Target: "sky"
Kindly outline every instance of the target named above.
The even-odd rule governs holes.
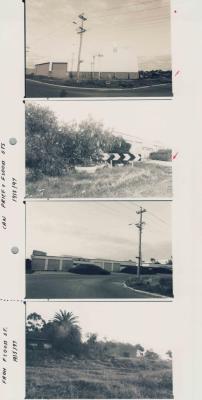
[[[100,54],[104,57],[96,57],[95,70],[116,72],[121,71],[138,71],[138,59],[155,59],[153,66],[157,68],[165,65],[165,69],[170,68],[171,39],[170,28],[170,0],[116,0],[26,0],[26,35],[27,57],[27,66],[31,67],[37,63],[48,61],[68,62],[71,70],[76,70],[79,42],[78,25],[72,23],[80,21],[78,15],[84,13],[87,19],[85,26],[86,31],[83,36],[83,41],[81,57],[82,61],[81,70],[90,71],[93,57]]]
[[[82,330],[84,340],[87,333],[97,333],[100,340],[105,338],[132,344],[141,344],[147,349],[152,349],[162,356],[168,350],[172,350],[175,339],[173,329],[173,311],[172,304],[168,303],[136,302],[68,302],[35,302],[28,302],[26,308],[27,315],[33,312],[39,313],[46,321],[52,319],[55,313],[61,309],[72,312],[77,318]]]
[[[132,144],[131,151],[137,151],[137,141],[143,141],[145,145],[153,145],[157,144],[172,148],[175,147],[177,138],[176,131],[176,121],[178,117],[175,113],[175,104],[171,101],[129,101],[75,101],[58,101],[52,100],[50,101],[32,101],[27,103],[37,104],[43,107],[47,107],[55,113],[60,123],[73,121],[80,122],[91,117],[95,120],[103,123],[106,128],[113,129],[115,135],[121,135]]]
[[[136,213],[141,205],[148,211],[143,214],[144,225],[142,240],[142,246],[143,260],[147,262],[151,258],[162,259],[166,259],[170,258],[172,254],[171,245],[171,201],[107,201],[53,201],[49,202],[45,201],[26,202],[26,256],[29,258],[33,250],[39,250],[47,252],[48,255],[64,255],[77,256],[89,258],[100,258],[116,260],[134,260],[138,253],[138,248],[139,232],[136,226],[128,224],[138,223],[140,217]]]

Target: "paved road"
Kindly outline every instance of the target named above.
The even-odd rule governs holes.
[[[40,299],[45,298],[58,298],[93,299],[99,299],[104,298],[108,299],[134,298],[155,298],[155,295],[149,295],[135,291],[123,286],[124,281],[130,277],[135,275],[114,273],[107,276],[100,275],[92,276],[94,275],[85,276],[68,273],[34,272],[36,273],[26,275],[26,287],[27,289],[26,298],[36,298]]]
[[[44,98],[55,97],[61,97],[61,93],[65,91],[66,93],[64,97],[165,97],[172,96],[172,84],[164,84],[154,85],[150,87],[130,89],[119,89],[114,90],[109,88],[105,89],[95,89],[75,88],[70,86],[66,87],[52,84],[44,83],[32,80],[26,79],[26,97]]]

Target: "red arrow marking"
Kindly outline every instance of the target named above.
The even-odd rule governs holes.
[[[178,154],[178,151],[172,158],[172,160],[175,160]]]
[[[180,71],[181,70],[177,70],[177,73],[176,71],[175,76],[179,75]]]

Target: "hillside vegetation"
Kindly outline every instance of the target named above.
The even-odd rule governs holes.
[[[172,391],[172,368],[171,361],[156,360],[156,361],[121,358],[112,358],[104,361],[99,359],[82,359],[67,357],[59,358],[57,361],[42,352],[40,361],[29,363],[27,367],[27,375],[26,384],[27,390],[26,397],[31,399],[42,398],[50,398],[59,399],[63,398],[98,399],[117,399],[168,399],[173,398]]]
[[[86,339],[83,338],[78,319],[72,312],[60,310],[47,323],[36,311],[27,316],[26,331],[26,397],[32,399],[44,398],[49,399],[65,399],[69,398],[94,399],[106,398],[123,399],[131,398],[136,399],[153,399],[172,398],[172,352],[168,349],[166,361],[152,350],[147,350],[139,344],[132,344],[106,340],[98,340],[97,334],[93,333],[86,334]],[[49,346],[45,350],[44,343]]]
[[[103,124],[98,121],[89,118],[78,123],[73,122],[63,123],[59,122],[54,113],[49,108],[27,103],[26,108],[26,193],[27,197],[73,197],[132,197],[136,196],[171,197],[172,193],[172,170],[171,165],[159,165],[160,161],[153,160],[162,160],[162,155],[156,154],[152,160],[135,162],[133,167],[122,159],[119,166],[119,161],[112,161],[112,168],[104,161],[103,154],[116,153],[121,154],[130,152],[131,144],[124,137],[115,135],[111,129],[106,129]],[[89,173],[89,168],[94,168],[94,172]]]
[[[28,169],[26,183],[26,193],[27,197],[62,197],[72,198],[81,197],[96,197],[100,198],[105,197],[150,197],[172,197],[172,167],[169,165],[160,165],[151,163],[139,162],[133,168],[129,166],[109,168],[98,170],[92,174],[84,172],[69,171],[66,176],[54,177],[49,177],[44,175],[38,179],[33,178],[32,174]]]
[[[145,276],[141,276],[141,280],[136,277],[129,278],[126,282],[127,286],[135,289],[157,294],[164,296],[173,297],[173,280],[171,272],[170,274],[164,273],[165,274],[160,274],[149,276],[150,275]]]
[[[43,175],[50,176],[62,176],[67,175],[74,166],[84,166],[102,162],[102,154],[112,152],[123,153],[129,151],[131,146],[122,136],[117,136],[113,135],[113,131],[109,129],[105,129],[102,123],[91,118],[84,120],[79,123],[71,122],[63,124],[59,123],[54,113],[49,108],[31,104],[26,104],[26,167],[30,169],[32,177],[36,179]]]

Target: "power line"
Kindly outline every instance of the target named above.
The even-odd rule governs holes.
[[[148,211],[151,215],[157,219],[164,224],[169,225],[166,221],[162,219],[155,214],[150,211]]]
[[[43,41],[45,39],[55,35],[55,33],[58,33],[61,29],[61,28],[65,27],[67,23],[66,22],[66,21],[60,25],[57,30],[52,29],[52,28],[51,26],[51,31],[50,33],[44,34],[43,35],[36,38],[36,41]]]
[[[146,211],[153,216],[153,217],[157,219],[163,223],[167,225],[169,225],[168,222],[167,222],[158,216],[154,213],[149,210]],[[137,203],[136,204],[133,205],[137,206],[135,205],[138,204],[140,207],[140,203],[135,202]]]
[[[133,206],[135,206],[138,210],[141,206],[140,203],[134,202],[127,202],[123,201],[122,204],[122,206],[126,208],[128,211],[132,212]],[[107,204],[102,204],[103,207],[109,211],[109,209],[110,211],[117,215],[118,213],[120,216],[120,212],[114,208],[109,207],[109,206],[108,202]],[[163,220],[153,213],[150,212],[147,206],[147,213],[150,214],[158,220],[159,220],[158,223],[159,224],[158,227],[160,227],[160,226],[159,222],[163,223],[167,225],[170,225],[166,223],[167,222]],[[150,220],[149,220],[152,225],[154,224],[154,221]],[[147,215],[147,219],[148,221],[148,217]],[[163,232],[162,229],[161,232]]]
[[[147,207],[147,213],[150,214],[154,218],[158,220],[162,223],[168,226],[170,226],[170,224],[158,216],[154,213],[149,210],[148,209],[148,205]],[[135,201],[136,202],[129,202],[128,201],[127,206],[131,206],[131,207],[135,206],[137,208],[141,207],[141,204],[139,202]],[[154,224],[155,223],[150,220],[150,222]]]
[[[121,5],[123,6],[107,8],[105,14],[100,14],[98,13],[94,14],[95,17],[101,19],[99,18],[104,18],[109,17],[114,15],[118,16],[119,15],[122,17],[124,15],[123,13],[119,14],[118,13],[114,14],[109,14],[108,12],[110,11],[122,9],[126,10],[128,8],[133,7],[137,7],[141,6],[145,4],[148,5],[154,3],[154,4],[159,0],[154,0],[148,1],[138,1],[138,3],[132,3]],[[55,30],[53,30],[49,33],[37,38],[37,41],[45,39],[46,37],[50,37],[54,35],[58,32],[61,31],[59,30],[65,26],[66,26],[66,19],[65,22]],[[139,13],[149,12],[151,10],[162,9],[162,10],[166,8],[167,7],[166,3],[165,5],[155,7],[151,7],[147,9],[141,10],[142,9],[138,10],[138,8],[135,12],[136,16]],[[128,12],[131,14],[131,11]],[[169,3],[168,1],[168,5],[169,7]]]
[[[138,1],[138,3],[135,3],[125,4],[121,6],[117,7],[108,8],[107,7],[106,12],[113,10],[121,9],[125,9],[131,7],[137,7],[141,6],[145,4],[148,5],[153,3],[157,3],[155,2],[160,0],[152,0],[150,1]],[[156,8],[164,8],[168,5],[164,5],[162,6]],[[168,0],[168,4],[169,6],[169,2]],[[143,11],[145,11],[144,9]],[[148,9],[149,11],[149,8]],[[99,17],[99,14],[98,15]]]
[[[104,18],[116,16],[120,16],[122,17],[129,14],[134,17],[135,16],[139,17],[139,14],[145,13],[146,14],[141,16],[145,17],[144,16],[149,18],[150,17],[149,15],[150,13],[155,11],[156,10],[161,10],[167,13],[168,13],[168,15],[164,15],[163,13],[162,17],[164,16],[170,16],[169,9],[161,7],[153,7],[146,10],[141,10],[127,11],[120,14],[118,13],[114,13],[99,15],[96,16],[99,18]],[[157,15],[157,17],[161,17],[160,15]],[[126,9],[125,7],[124,9]],[[152,18],[152,15],[151,16]]]
[[[117,214],[120,218],[120,210],[116,209],[116,207],[114,208],[110,207],[111,203],[110,205],[109,202],[104,202],[100,203],[99,201],[99,207],[108,212],[113,218],[117,219]],[[150,232],[154,232],[154,230],[156,231],[164,234],[165,233],[162,229],[158,229],[160,228],[160,225],[158,221],[158,226],[156,226],[156,222],[153,221],[149,219],[147,214],[146,224],[147,222],[148,229]],[[123,207],[129,211],[131,215],[126,218],[129,219],[133,213],[134,209],[133,206],[135,206],[138,210],[143,207],[138,205],[133,202],[127,202],[127,204],[124,200],[121,205]],[[150,213],[150,212],[147,207],[147,213],[151,214]],[[131,225],[136,225],[136,223],[132,223],[134,224],[128,224]],[[149,225],[152,224],[152,226]],[[131,209],[130,207],[131,205]]]

